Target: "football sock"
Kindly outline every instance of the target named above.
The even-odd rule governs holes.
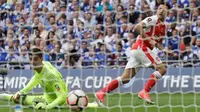
[[[157,80],[161,78],[163,76],[157,71],[156,71],[152,74],[151,74],[150,78],[149,78],[144,87],[144,89],[147,93],[148,92],[150,91],[153,86],[154,88],[155,83],[156,85]]]
[[[3,100],[7,101],[11,100],[12,102],[11,98],[13,95],[12,94],[2,93],[0,95],[0,99]]]
[[[119,77],[113,80],[105,87],[101,90],[99,91],[106,93],[108,93],[114,90],[120,86],[121,84],[122,86],[122,82],[121,77]]]

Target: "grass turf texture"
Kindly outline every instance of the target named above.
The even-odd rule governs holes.
[[[151,98],[157,103],[154,105],[150,105],[143,102],[142,100],[138,99],[137,94],[133,94],[125,93],[118,94],[114,93],[114,94],[108,94],[105,100],[105,104],[108,105],[108,108],[100,108],[102,107],[96,108],[88,108],[83,111],[84,112],[200,112],[200,93],[186,93],[182,94],[178,93],[170,94],[165,93],[155,94],[151,94]],[[0,112],[13,112],[14,110],[13,108],[15,104],[9,102],[1,101],[0,102]],[[24,112],[72,112],[71,110],[67,109],[57,109],[47,110],[35,110],[31,108],[23,108]],[[91,102],[95,101],[94,100],[94,96],[92,94],[88,94],[89,100]]]

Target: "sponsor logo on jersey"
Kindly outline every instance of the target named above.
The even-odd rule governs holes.
[[[148,22],[152,21],[152,19],[150,18],[148,18],[147,21]]]
[[[160,58],[158,57],[156,57],[156,61],[160,61]]]
[[[56,84],[55,87],[57,91],[60,91],[60,88],[58,84]]]

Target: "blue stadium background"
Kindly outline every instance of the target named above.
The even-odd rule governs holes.
[[[44,60],[53,62],[58,69],[71,68],[71,69],[78,68],[123,68],[125,65],[129,56],[131,45],[135,43],[137,35],[132,29],[135,25],[146,17],[155,14],[156,8],[161,1],[159,0],[154,1],[146,0],[1,0],[0,5],[0,62],[11,69],[31,69],[27,62],[29,61],[28,54],[30,47],[35,45],[41,48],[44,52]],[[168,55],[159,50],[159,56],[163,61],[167,63],[168,67],[199,67],[200,65],[198,61],[200,56],[200,39],[199,35],[200,33],[199,6],[200,2],[197,0],[168,0],[172,8],[169,12],[166,20],[167,28],[165,41],[163,43],[166,48],[174,51],[174,55]]]

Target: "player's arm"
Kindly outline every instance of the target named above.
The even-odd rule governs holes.
[[[147,29],[151,27],[151,26],[155,26],[156,24],[157,18],[154,16],[150,16],[152,17],[148,17],[144,19],[144,20],[139,23],[134,27],[134,31],[145,39],[151,41],[150,43],[154,44],[157,42],[153,41],[151,40],[153,39],[148,38],[148,37],[145,33],[145,29]]]
[[[145,38],[149,37],[145,34],[144,28],[146,28],[146,24],[142,21],[141,22],[137,24],[134,28],[134,31],[138,34],[144,38]]]
[[[166,49],[163,44],[161,40],[160,42],[157,42],[156,45],[157,48],[167,54],[172,55],[173,53],[173,51],[171,50]]]
[[[56,107],[56,106],[64,104],[66,100],[68,91],[67,90],[66,85],[65,87],[65,83],[61,82],[57,82],[52,85],[53,87],[53,89],[57,96],[57,98],[52,102],[46,106],[46,109],[51,109]]]
[[[161,40],[156,43],[156,47],[160,50],[163,50],[161,51],[165,50],[165,48],[162,42],[162,40]],[[157,36],[157,38],[158,38],[158,37]]]
[[[14,101],[18,100],[18,99],[21,93],[22,94],[26,94],[27,93],[32,89],[38,84],[38,81],[35,75],[34,75],[26,86],[21,90],[14,95],[12,96],[14,97],[12,97]]]
[[[20,91],[20,92],[25,93],[27,93],[31,90],[37,85],[38,85],[38,81],[36,75],[34,75],[26,86],[21,90]]]

